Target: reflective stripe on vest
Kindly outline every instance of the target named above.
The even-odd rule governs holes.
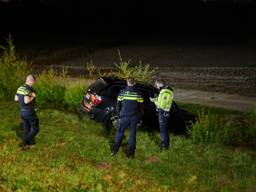
[[[29,91],[23,86],[22,86],[18,88],[17,93],[18,94],[26,96],[30,95],[30,91]]]
[[[128,92],[128,91],[123,94],[119,96],[118,96],[117,100],[120,101],[127,100],[136,101],[140,103],[141,103],[143,102],[143,98],[137,94],[136,93]]]

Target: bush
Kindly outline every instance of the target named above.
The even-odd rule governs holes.
[[[93,60],[90,60],[90,62],[88,62],[86,68],[87,66],[87,71],[90,78],[91,79],[93,79],[96,71],[96,67],[93,62]]]
[[[210,114],[209,112],[207,113],[206,114],[203,110],[199,112],[198,113],[198,118],[196,122],[193,126],[192,129],[189,130],[189,133],[195,143],[213,143],[221,141],[221,137],[222,121],[219,119],[218,119],[217,115]]]
[[[85,90],[85,86],[89,83],[82,78],[78,79],[75,79],[75,82],[71,81],[71,78],[67,77],[67,72],[64,68],[60,74],[57,73],[57,71],[50,68],[49,70],[45,70],[39,75],[37,83],[35,84],[35,88],[37,92],[37,106],[40,108],[52,108],[59,109],[63,110],[64,109],[69,111],[76,112],[79,106],[80,102],[83,96]]]
[[[54,70],[51,68],[48,70],[43,71],[40,75],[39,75],[37,83],[35,85],[35,89],[37,92],[37,106],[41,108],[45,108],[46,107],[63,109],[65,106],[64,107],[65,101],[64,103],[65,95],[65,86],[62,84],[63,80],[66,76],[66,72],[64,69],[60,75]]]
[[[255,112],[251,114],[249,118],[248,125],[248,129],[246,129],[246,133],[245,137],[246,136],[245,140],[248,146],[254,149],[255,151],[256,149],[256,110],[253,111]]]
[[[23,84],[26,76],[28,74],[32,71],[31,65],[27,63],[27,61],[23,59],[18,58],[16,52],[15,47],[13,43],[13,41],[10,36],[6,43],[8,44],[6,47],[2,46],[0,46],[3,50],[0,57],[0,99],[8,101],[13,99],[16,92],[17,88]]]
[[[68,87],[66,88],[65,95],[65,103],[70,111],[76,112],[81,101],[83,97],[85,89],[85,85],[84,81],[80,80],[81,81],[76,82]]]
[[[190,136],[195,143],[221,143],[226,145],[239,146],[243,146],[251,148],[256,150],[256,115],[253,113],[248,114],[230,115],[225,117],[221,117],[215,114],[206,113],[202,110],[203,111],[198,112],[198,120],[189,131]]]
[[[256,116],[251,113],[252,114],[246,115],[239,115],[231,117],[226,121],[225,129],[224,129],[222,137],[222,142],[227,145],[238,146],[245,146],[254,149],[256,149]]]
[[[116,71],[118,72],[114,72],[114,75],[120,78],[123,78],[134,77],[136,80],[144,82],[152,82],[154,75],[156,75],[157,71],[156,69],[151,69],[149,65],[149,64],[144,65],[140,60],[138,64],[133,65],[135,66],[131,66],[131,59],[130,59],[127,61],[123,60],[123,59],[121,56],[120,52],[119,50],[119,55],[120,63],[118,64],[114,63],[118,70]]]

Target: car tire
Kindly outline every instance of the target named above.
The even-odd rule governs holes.
[[[118,116],[114,115],[110,114],[112,115],[108,115],[104,121],[103,125],[104,127],[104,131],[106,132],[106,136],[109,137],[110,137],[114,134],[116,133],[117,129],[117,117]]]

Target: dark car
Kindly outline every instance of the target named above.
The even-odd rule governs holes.
[[[92,119],[98,122],[102,122],[107,129],[109,130],[115,125],[116,121],[116,107],[117,97],[120,91],[121,90],[126,87],[126,80],[113,77],[101,77],[89,86],[82,100],[80,107],[80,112],[83,114],[87,114]],[[142,127],[149,130],[155,130],[159,129],[158,120],[155,104],[150,101],[150,97],[154,97],[159,94],[159,90],[147,83],[137,82],[135,86],[142,94],[144,99],[144,114],[142,122]],[[171,108],[171,112],[169,124],[171,132],[178,134],[186,133],[187,129],[191,127],[196,120],[195,114],[185,110],[179,108],[177,104],[174,101]]]

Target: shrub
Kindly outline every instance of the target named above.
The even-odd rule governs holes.
[[[50,107],[62,109],[66,106],[64,106],[65,90],[65,86],[62,84],[63,80],[66,76],[67,72],[63,69],[60,75],[56,71],[51,68],[48,70],[43,71],[40,75],[39,75],[37,83],[35,84],[35,88],[37,92],[37,106],[41,108]]]
[[[197,121],[189,131],[189,133],[195,143],[212,143],[221,141],[221,137],[222,121],[215,115],[209,113],[205,113],[203,109],[202,111],[198,112],[198,117]]]
[[[123,78],[127,78],[133,75],[133,70],[134,70],[131,66],[130,68],[130,64],[131,60],[129,59],[128,61],[124,61],[121,56],[120,52],[118,52],[119,54],[120,63],[118,64],[115,63],[115,67],[116,66],[118,70],[113,74],[116,75],[118,77]]]
[[[245,140],[249,147],[254,148],[252,149],[256,150],[256,110],[253,111],[255,112],[251,114],[249,118],[248,127],[247,131],[246,129],[246,135],[245,133],[246,137]]]
[[[225,117],[221,117],[214,114],[206,113],[202,110],[203,111],[198,112],[198,120],[189,131],[190,136],[195,143],[221,143],[226,145],[239,146],[243,146],[251,148],[256,150],[256,116],[252,113],[248,114],[230,115]]]
[[[256,116],[254,116],[252,112],[248,115],[238,115],[230,117],[229,118],[226,122],[225,128],[223,132],[222,138],[222,142],[227,145],[240,146],[244,146],[249,147],[253,149],[256,149]]]
[[[114,75],[120,78],[123,78],[134,77],[136,80],[144,82],[151,82],[154,75],[156,75],[157,71],[156,69],[151,69],[149,64],[144,65],[141,60],[140,62],[139,60],[139,64],[135,64],[134,66],[131,66],[131,59],[127,60],[129,61],[123,60],[123,58],[121,56],[120,51],[118,51],[120,62],[119,64],[114,63],[118,70],[115,73],[114,71]]]
[[[134,67],[134,70],[133,75],[135,78],[136,79],[143,82],[151,82],[152,80],[152,76],[153,78],[156,73],[157,73],[156,69],[151,69],[149,64],[144,65],[143,63],[142,65],[142,61],[139,61],[139,64]]]
[[[81,101],[81,100],[83,97],[85,89],[85,85],[84,81],[80,80],[80,81],[74,83],[68,87],[66,88],[65,95],[65,103],[70,111],[76,112]]]
[[[24,84],[24,80],[27,74],[29,74],[32,70],[31,66],[26,60],[18,58],[16,52],[15,47],[13,43],[13,41],[9,35],[9,40],[8,38],[7,43],[8,44],[6,47],[2,46],[0,46],[3,50],[0,57],[0,99],[3,100],[11,100],[13,99],[17,89],[23,82]]]
[[[93,62],[93,60],[90,60],[90,62],[88,62],[86,68],[87,66],[87,71],[90,78],[91,79],[93,79],[94,76],[96,71],[96,67]]]

